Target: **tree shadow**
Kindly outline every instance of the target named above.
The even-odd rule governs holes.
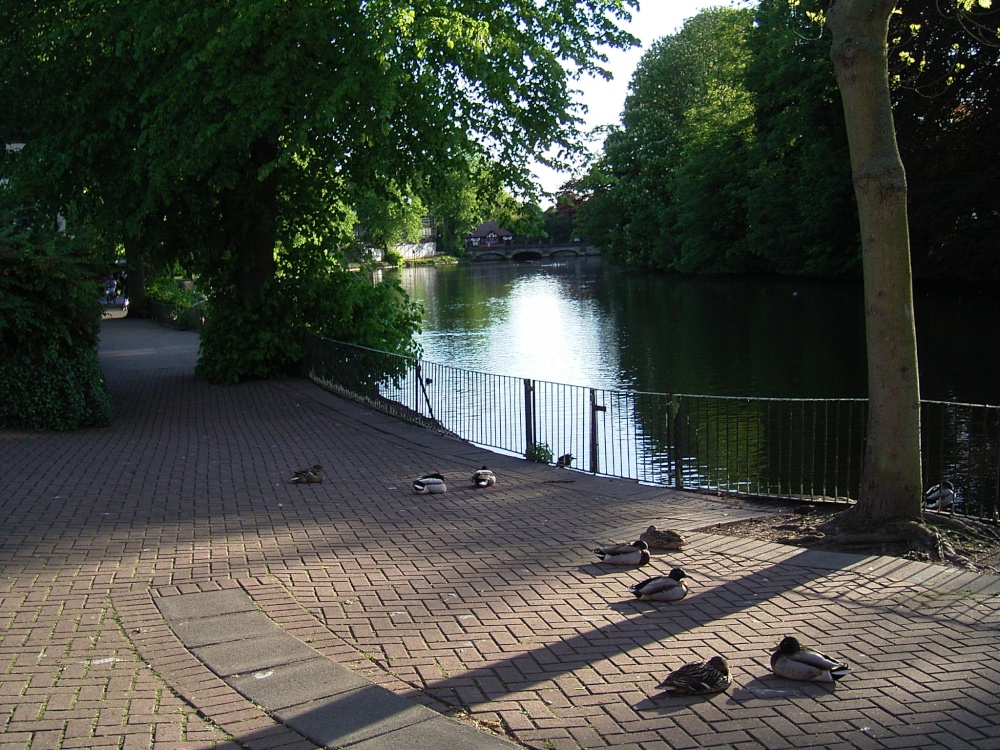
[[[692,645],[692,641],[682,637],[701,628],[707,629],[722,620],[779,600],[786,592],[774,583],[776,577],[783,580],[792,572],[796,586],[828,576],[831,570],[807,568],[780,562],[756,571],[747,573],[735,581],[693,591],[681,601],[671,603],[649,602],[626,598],[608,603],[608,608],[624,616],[621,620],[596,627],[549,643],[536,646],[483,666],[463,671],[452,678],[428,681],[424,689],[449,704],[467,705],[501,698],[509,693],[536,688],[582,669],[590,668],[621,655],[623,651],[656,648],[662,651],[662,658],[650,667],[649,675],[658,680],[691,659],[692,650],[699,652],[698,659],[706,659],[714,654]],[[670,700],[702,701],[712,696],[677,697]],[[722,655],[731,658],[739,653],[735,647],[727,652],[721,648]],[[757,592],[749,599],[745,592]],[[745,640],[731,635],[730,640]],[[623,584],[623,593],[629,596]]]

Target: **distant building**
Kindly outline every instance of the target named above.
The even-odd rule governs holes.
[[[435,229],[437,220],[431,216],[424,216],[422,220],[419,240],[411,242],[406,242],[393,245],[392,249],[400,254],[404,260],[432,257],[438,254]],[[354,232],[356,246],[362,255],[378,261],[384,260],[385,253],[382,248],[371,245],[367,238],[368,232],[367,228],[363,226],[356,226]]]
[[[432,257],[438,254],[436,238],[436,217],[425,216],[422,220],[421,233],[419,241],[396,244],[393,249],[405,259],[414,259]]]
[[[510,245],[513,244],[514,234],[508,230],[500,228],[497,222],[493,221],[488,221],[479,225],[466,239],[466,245],[467,249],[477,249],[487,247],[494,247]]]

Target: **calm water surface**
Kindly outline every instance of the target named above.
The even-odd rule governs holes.
[[[398,271],[403,287],[424,306],[424,330],[419,339],[427,360],[485,372],[603,388],[695,394],[809,398],[865,397],[867,393],[861,282],[828,282],[797,279],[693,278],[622,271],[594,259],[544,263],[505,263],[409,268]],[[995,286],[917,284],[915,298],[922,395],[925,399],[1000,404],[1000,352],[996,333],[1000,324],[1000,297]]]

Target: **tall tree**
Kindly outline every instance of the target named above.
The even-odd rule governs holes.
[[[92,192],[110,210],[119,205],[118,232],[151,227],[167,239],[194,247],[212,307],[198,371],[214,380],[234,380],[286,372],[296,360],[287,332],[291,303],[303,297],[297,288],[344,244],[343,220],[351,195],[377,196],[385,185],[398,195],[415,195],[435,176],[468,168],[471,158],[504,165],[505,180],[527,180],[531,156],[573,139],[577,118],[570,97],[573,76],[601,70],[605,49],[634,42],[620,27],[633,0],[543,3],[432,0],[415,5],[402,0],[320,1],[290,5],[274,0],[225,0],[209,4],[187,0],[128,5],[111,0],[24,3],[0,0],[0,15],[19,21],[1,45],[12,70],[27,66],[35,81],[60,83],[34,92],[38,115],[27,147],[40,175],[57,162],[68,166],[56,173],[90,176],[95,163],[122,181],[84,179],[67,192]],[[130,200],[118,203],[108,185],[120,184]],[[78,136],[71,142],[56,134],[61,127]],[[96,85],[72,86],[73,76]]]
[[[868,375],[869,414],[863,475],[860,497],[847,522],[860,527],[894,518],[919,518],[921,510],[920,404],[906,201],[906,179],[895,136],[889,89],[887,46],[889,20],[897,0],[836,0],[828,10],[827,24],[832,33],[832,57],[844,108],[862,241]]]
[[[679,33],[658,39],[641,59],[633,75],[622,115],[622,128],[611,130],[604,143],[604,154],[581,185],[593,193],[579,214],[580,228],[602,229],[606,234],[585,236],[617,262],[671,270],[716,270],[740,253],[733,251],[732,238],[745,225],[744,212],[738,192],[740,155],[752,134],[749,103],[743,83],[743,71],[747,57],[746,37],[753,17],[748,9],[717,8],[706,10],[687,20]],[[593,214],[610,211],[617,213],[612,227]],[[702,235],[698,229],[712,228]]]
[[[746,70],[747,85],[753,99],[755,136],[749,157],[751,175],[746,191],[747,211],[746,242],[750,251],[760,255],[777,273],[803,273],[813,275],[836,275],[859,271],[860,258],[857,219],[842,106],[832,71],[828,38],[813,21],[820,9],[819,0],[761,0],[754,11],[754,25],[747,38],[751,54]]]
[[[867,530],[900,522],[909,533],[919,533],[919,529],[905,523],[921,519],[920,389],[918,376],[907,209],[907,183],[895,135],[889,84],[888,57],[889,22],[897,0],[835,0],[828,6],[826,22],[832,33],[832,57],[844,108],[861,233],[868,367],[869,413],[861,490],[857,504],[837,521],[842,530]],[[974,0],[959,0],[968,8]]]
[[[1000,23],[1000,6],[980,7],[971,13],[957,5],[936,0],[908,0],[890,20],[890,80],[892,87],[894,118],[902,159],[907,171],[912,261],[915,276],[956,277],[969,279],[1000,278],[1000,255],[995,250],[1000,224],[1000,192],[994,189],[996,165],[1000,160],[1000,105],[994,92],[1000,90],[1000,44],[996,34]]]

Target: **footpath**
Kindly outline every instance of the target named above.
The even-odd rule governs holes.
[[[103,322],[100,355],[117,411],[112,427],[63,433],[0,432],[0,748],[349,748],[353,750],[669,748],[1000,748],[1000,578],[890,558],[825,553],[711,534],[712,526],[762,513],[734,502],[588,475],[502,456],[385,416],[298,379],[217,387],[194,378],[198,336],[118,316]],[[769,649],[790,634],[848,661],[856,671],[836,684],[790,682],[768,674]],[[688,544],[635,570],[598,564],[591,548],[634,538],[650,524],[683,532]],[[670,698],[655,686],[679,665],[719,654],[729,659],[734,683],[725,693]],[[692,592],[680,603],[637,602],[626,587],[675,567],[687,571]],[[412,479],[431,470],[446,475],[449,492],[429,497],[412,493]],[[327,476],[322,484],[292,485],[290,470],[319,463]],[[475,489],[470,474],[485,464],[498,474],[495,487]]]

